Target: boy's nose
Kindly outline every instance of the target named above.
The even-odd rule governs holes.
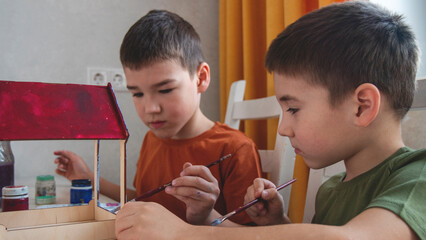
[[[293,129],[292,129],[290,125],[286,120],[282,119],[278,127],[278,133],[282,136],[293,137],[294,135]]]
[[[146,99],[145,104],[145,112],[148,113],[156,113],[161,112],[161,108],[160,104],[156,101],[152,99]]]

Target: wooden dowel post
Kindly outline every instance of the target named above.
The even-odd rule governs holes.
[[[126,145],[127,139],[123,140],[120,140],[120,185],[120,206],[123,206],[127,200],[126,193]]]
[[[94,193],[95,196],[94,197],[95,206],[97,206],[98,202],[100,189],[99,184],[99,148],[100,140],[95,140],[94,143],[94,174],[93,185],[95,190]]]

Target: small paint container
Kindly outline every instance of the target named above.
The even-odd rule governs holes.
[[[51,204],[56,202],[56,187],[55,183],[54,176],[50,175],[38,175],[36,179],[36,189],[35,200],[36,204],[40,205],[41,204]]]
[[[90,179],[74,179],[76,180],[72,180],[72,185],[70,191],[70,202],[71,204],[75,204],[88,203],[91,199],[92,201],[92,187]]]
[[[19,186],[7,186],[3,187],[2,192],[2,211],[5,212],[10,211],[27,210],[29,209],[29,205],[28,188],[29,187],[21,185]]]

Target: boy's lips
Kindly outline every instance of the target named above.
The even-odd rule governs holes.
[[[166,122],[167,121],[152,121],[154,122],[150,122],[149,124],[152,128],[157,129],[163,126]]]
[[[301,152],[301,150],[297,148],[294,148],[294,150],[296,154],[300,154]]]

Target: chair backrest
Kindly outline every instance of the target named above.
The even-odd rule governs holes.
[[[426,127],[424,119],[426,119],[426,78],[417,80],[417,87],[412,106],[410,110],[405,117],[402,122],[402,137],[405,144],[409,147],[415,149],[426,148]]]
[[[245,80],[241,80],[233,83],[231,86],[225,118],[225,123],[231,127],[239,130],[240,120],[251,120],[277,118],[281,118],[281,109],[277,101],[275,96],[268,97],[249,100],[243,100],[245,88]],[[281,136],[277,132],[276,137],[275,146],[273,150],[259,149],[259,154],[261,159],[262,171],[269,173],[270,179],[277,186],[282,183],[291,180],[293,176],[294,163],[295,159],[295,154],[288,138]],[[290,186],[280,191],[285,201],[286,208],[287,210],[290,197],[291,186]]]
[[[321,169],[310,169],[306,201],[305,203],[305,207],[304,222],[309,222],[311,221],[315,211],[315,199],[318,189],[322,183],[332,176],[340,172],[345,172],[344,162],[342,161],[335,164],[325,168]],[[415,94],[413,103],[409,113],[412,111],[426,110],[426,79],[417,79],[417,86]],[[418,123],[423,128],[422,132],[426,132],[426,127],[423,123]],[[404,136],[404,130],[403,132],[403,138]],[[426,141],[423,139],[424,143]]]
[[[426,78],[422,78],[424,79],[418,79],[417,82],[416,92],[414,98],[412,106],[410,110],[426,110]]]

